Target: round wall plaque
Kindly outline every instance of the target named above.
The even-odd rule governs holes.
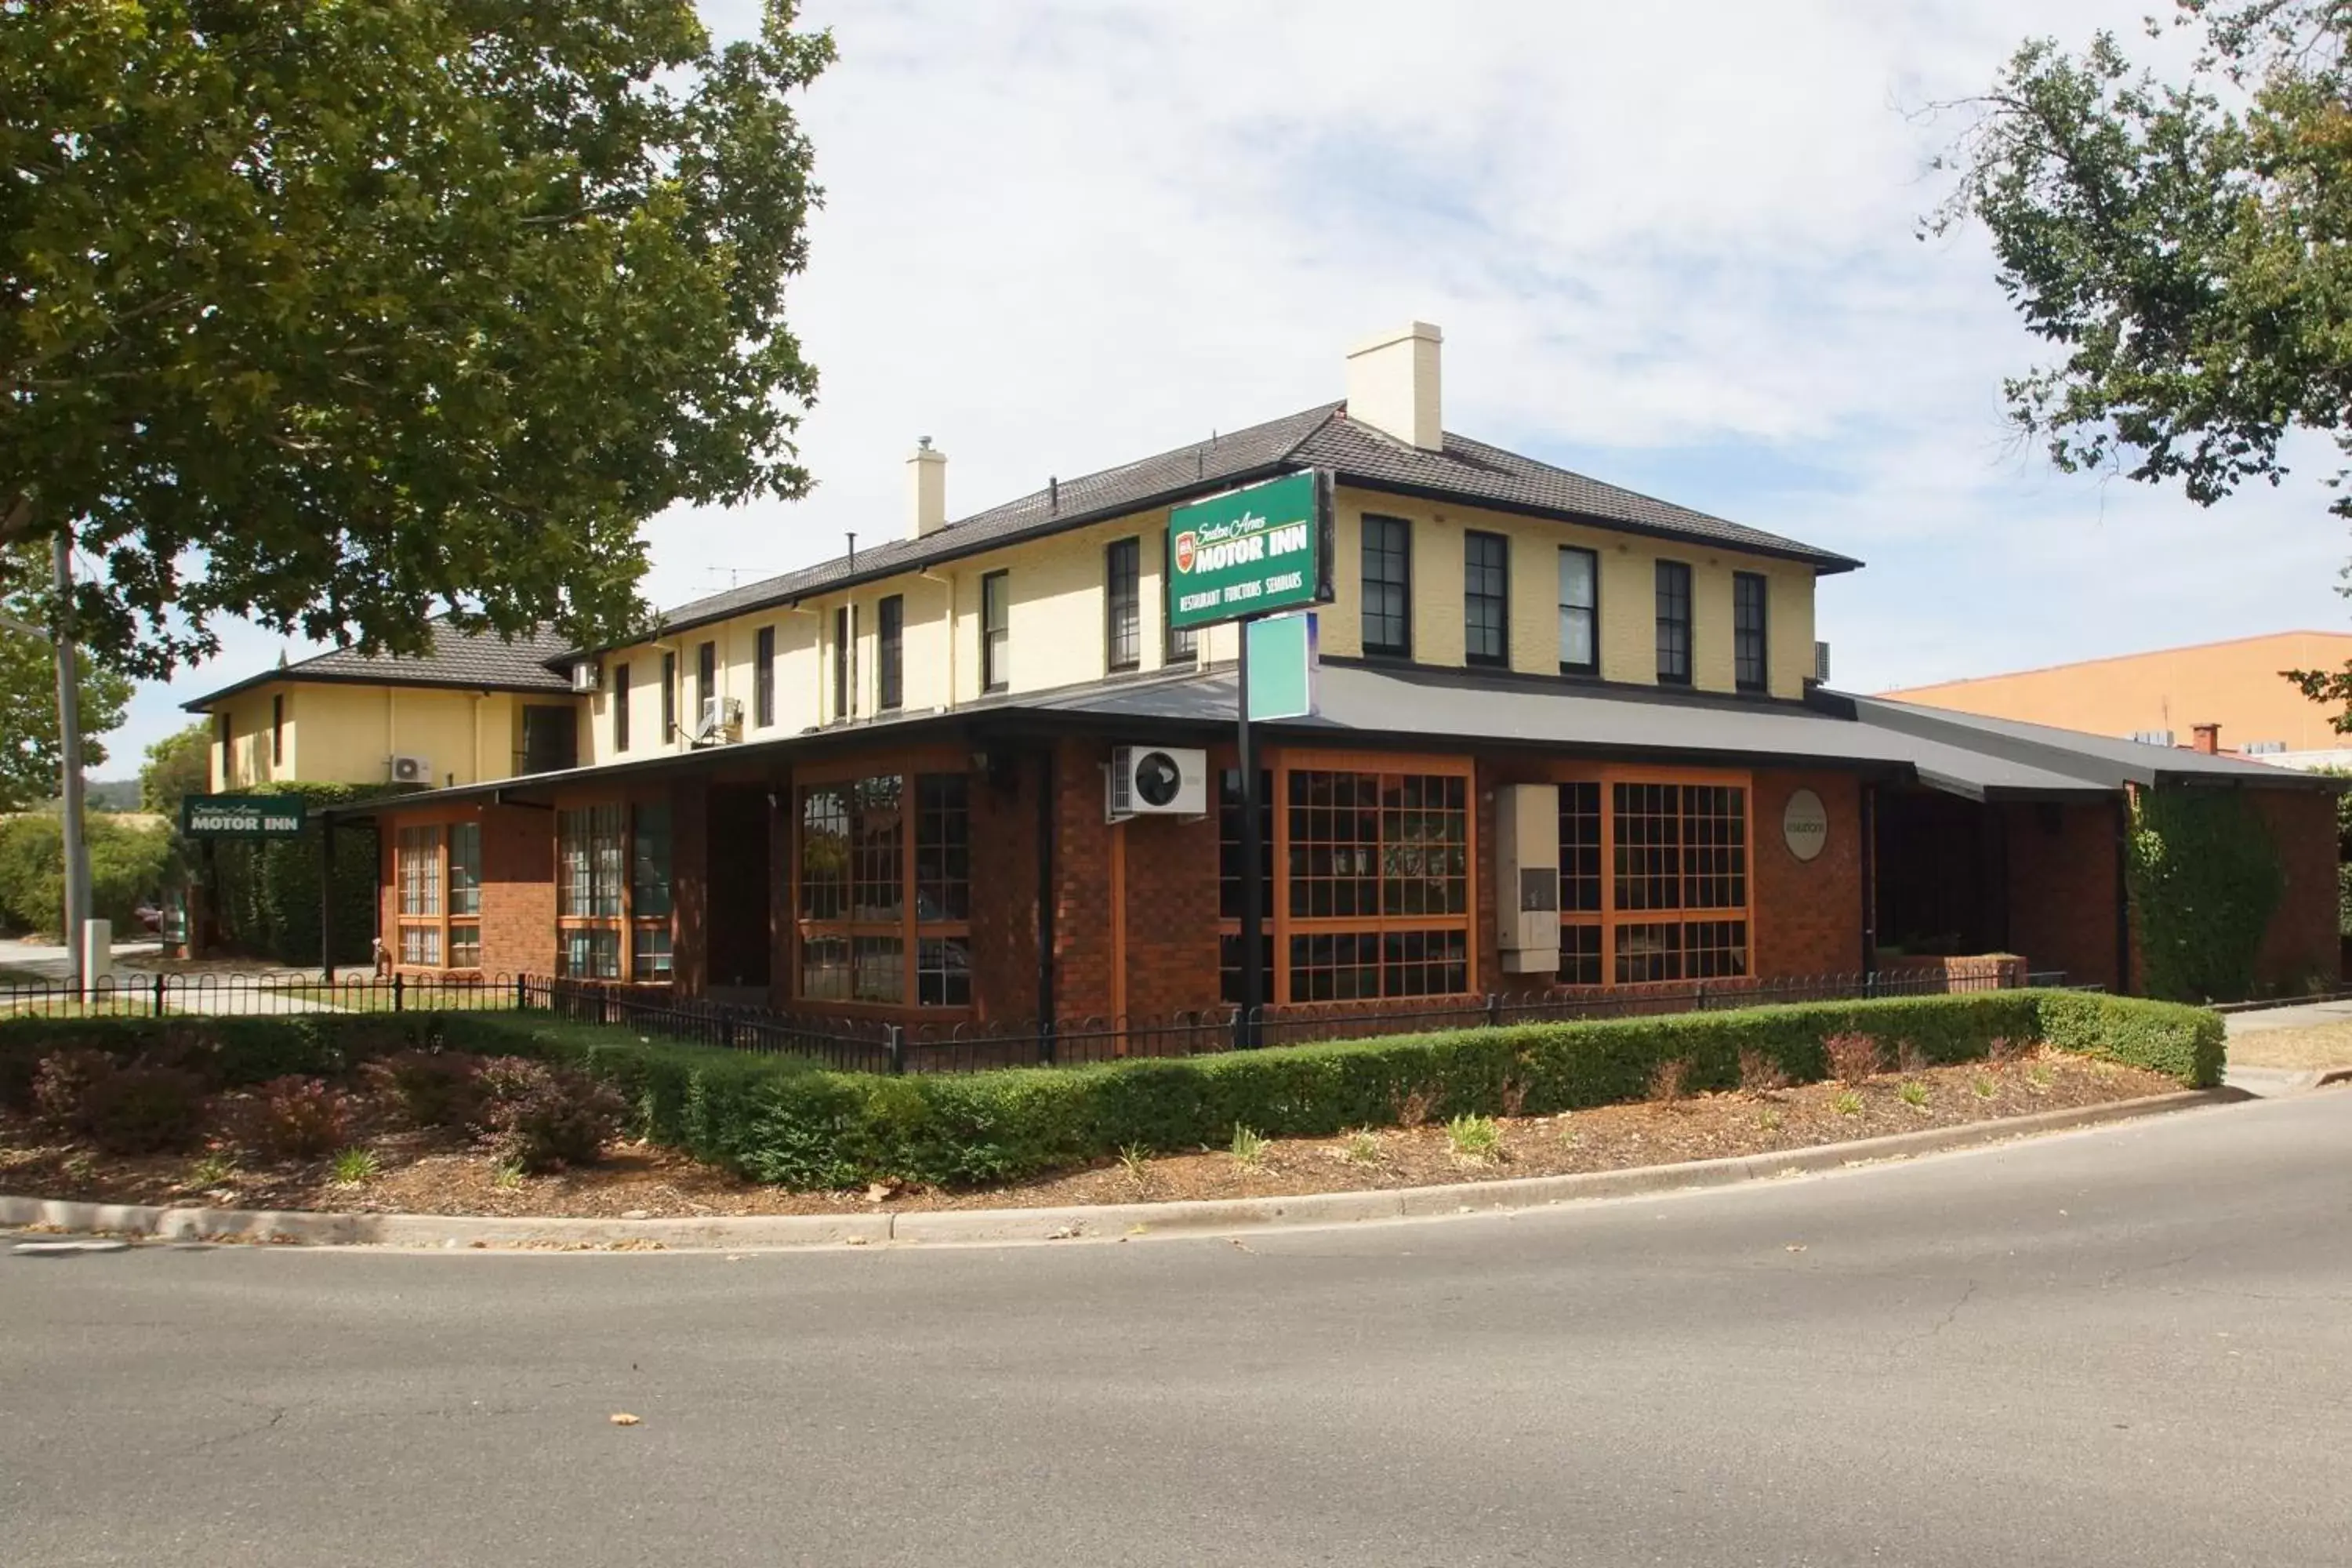
[[[1826,809],[1819,795],[1811,789],[1798,789],[1789,798],[1784,808],[1782,823],[1784,840],[1790,853],[1800,861],[1809,862],[1816,858],[1825,847],[1829,827]]]

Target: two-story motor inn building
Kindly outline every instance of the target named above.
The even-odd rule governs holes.
[[[2335,828],[2329,786],[2255,764],[1835,694],[1816,684],[1815,587],[1856,560],[1622,489],[1442,429],[1439,332],[1418,323],[1349,355],[1345,398],[950,519],[944,455],[925,441],[909,458],[906,524],[892,542],[673,609],[647,641],[584,650],[447,637],[426,659],[367,661],[341,653],[273,671],[194,704],[221,726],[215,782],[226,787],[276,765],[302,777],[427,779],[440,785],[366,808],[382,830],[381,940],[413,973],[542,973],[929,1024],[1164,1015],[1234,994],[1243,877],[1233,746],[1237,629],[1171,630],[1164,581],[1170,508],[1302,468],[1331,476],[1334,598],[1321,607],[1318,712],[1261,727],[1267,996],[1279,1005],[1455,997],[1499,990],[1857,973],[1895,958],[2008,952],[2079,982],[2130,985],[2133,944],[2120,843],[2129,790],[2179,786],[2247,789],[2273,831],[2291,884],[2263,953],[2271,976],[2336,975]],[[1199,816],[1110,816],[1105,780],[1119,747],[1201,748],[1216,785]],[[1517,847],[1538,840],[1559,867],[1556,955],[1523,950]]]

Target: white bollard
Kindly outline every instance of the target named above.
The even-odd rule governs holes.
[[[110,986],[111,980],[111,935],[110,921],[102,918],[84,921],[78,937],[79,964],[85,1000],[92,998],[102,986]]]

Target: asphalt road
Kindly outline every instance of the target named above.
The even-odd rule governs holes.
[[[1208,1241],[742,1256],[414,1256],[243,1248],[0,1260],[0,1562],[13,1565],[562,1564],[2282,1564],[2352,1563],[2352,1090],[2325,1090],[1957,1156],[1753,1188],[1528,1215]]]

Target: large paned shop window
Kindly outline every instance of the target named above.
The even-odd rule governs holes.
[[[963,773],[889,773],[808,785],[800,792],[797,902],[800,944],[798,995],[802,1001],[958,1007],[970,1005],[971,895],[969,780]]]
[[[1562,955],[1559,980],[1566,984],[1630,984],[1742,976],[1749,973],[1748,790],[1744,781],[1675,782],[1610,775],[1559,784]]]
[[[415,825],[398,828],[394,843],[398,963],[404,967],[477,970],[480,965],[481,845],[478,823]]]
[[[1468,772],[1284,766],[1265,775],[1268,860],[1260,869],[1265,879],[1270,1001],[1293,1003],[1452,994],[1469,989],[1470,835]],[[1221,794],[1221,948],[1228,1000],[1237,994],[1241,955],[1238,920],[1243,875],[1237,773],[1226,770]]]
[[[671,826],[667,805],[608,803],[558,812],[558,907],[560,966],[572,978],[657,982],[669,980],[672,971]]]

